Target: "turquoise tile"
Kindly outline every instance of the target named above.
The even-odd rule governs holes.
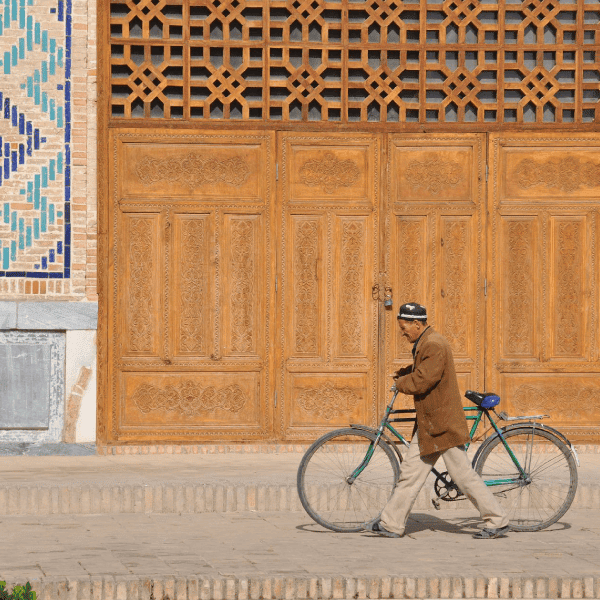
[[[36,174],[34,178],[35,183],[34,196],[34,208],[39,211],[40,203],[40,175]]]
[[[12,7],[11,11],[12,13],[11,17],[13,21],[17,21],[18,17],[18,7],[17,0],[13,0],[12,3]]]
[[[12,58],[12,66],[16,66],[18,63],[18,50],[17,46],[13,46],[11,50]]]
[[[11,260],[14,261],[16,260],[16,241],[12,240],[14,241],[11,241]]]
[[[25,239],[24,234],[19,234],[18,241],[18,246],[20,250],[24,250],[25,246]]]
[[[4,73],[6,74],[10,74],[10,52],[5,52],[4,55],[4,63],[3,61],[4,69]]]
[[[47,188],[48,186],[48,168],[43,166],[42,171],[42,177],[41,184],[43,188]],[[44,202],[44,198],[42,198],[42,203]]]
[[[42,51],[44,52],[48,52],[48,33],[45,29],[42,33]]]
[[[62,174],[63,172],[63,154],[64,153],[60,152],[57,155],[57,169],[58,173]],[[58,108],[59,112],[61,111],[61,107]]]
[[[19,25],[20,29],[24,29],[25,27],[25,4],[24,0],[20,0],[19,19]]]
[[[16,232],[17,230],[17,213],[14,211],[12,211],[11,214],[11,230],[12,232]]]
[[[46,61],[42,61],[42,82],[47,82],[48,80],[48,62]]]
[[[30,226],[29,225],[26,229],[26,245],[27,247],[31,247],[32,245],[32,227]]]
[[[43,196],[42,200],[41,221],[41,231],[46,233],[47,229],[47,198]]]
[[[55,103],[54,99],[50,99],[49,115],[51,120],[54,121],[56,118]]]
[[[7,247],[3,248],[3,268],[4,270],[8,269],[10,265],[9,258],[9,249],[10,248]]]
[[[34,220],[33,231],[34,237],[35,239],[39,239],[40,235],[40,223],[39,218],[35,218]]]
[[[50,204],[49,209],[49,220],[50,224],[54,224],[55,218],[55,206],[54,204]]]
[[[49,162],[49,179],[52,181],[56,180],[55,179],[55,169],[56,161],[52,158]]]
[[[25,228],[24,220],[23,218],[19,218],[18,222],[19,224],[19,233],[23,233]]]
[[[46,92],[42,92],[42,109],[44,113],[48,113],[48,96]]]
[[[32,51],[33,39],[33,20],[32,16],[28,16],[27,19],[27,49],[28,51]]]
[[[52,54],[50,56],[50,62],[49,67],[50,75],[54,75],[56,71],[55,66],[55,60],[56,62],[55,56],[56,55]]]
[[[41,40],[41,28],[40,23],[35,22],[35,27],[34,32],[35,36],[34,39],[35,43],[39,45]]]
[[[60,105],[57,110],[57,126],[60,128],[64,127],[63,126],[63,109]],[[62,169],[58,171],[62,173]]]

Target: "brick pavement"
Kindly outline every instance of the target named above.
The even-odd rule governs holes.
[[[31,581],[43,600],[214,600],[330,598],[543,598],[600,597],[600,519],[596,510],[571,509],[559,523],[538,533],[511,533],[503,539],[484,541],[470,537],[480,524],[476,512],[472,508],[442,512],[415,510],[408,524],[406,537],[399,539],[380,538],[369,533],[339,534],[323,530],[301,511],[180,514],[118,514],[96,515],[0,516],[3,543],[0,547],[0,577],[11,583]]]

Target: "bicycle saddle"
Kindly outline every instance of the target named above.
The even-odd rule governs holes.
[[[500,397],[494,393],[478,392],[467,390],[464,396],[475,404],[483,408],[488,409],[492,408],[498,405],[500,401]]]

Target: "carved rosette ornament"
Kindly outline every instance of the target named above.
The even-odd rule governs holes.
[[[179,412],[186,416],[192,416],[204,412],[210,412],[219,409],[234,413],[239,412],[247,404],[248,398],[237,384],[234,384],[218,389],[213,386],[203,386],[190,380],[185,380],[177,385],[170,385],[163,389],[148,383],[144,383],[137,388],[130,398],[134,405],[144,414],[154,411]]]
[[[563,192],[572,192],[582,187],[588,187],[593,188],[600,187],[600,164],[582,161],[574,157],[569,157],[560,159],[551,159],[544,161],[538,161],[531,159],[521,160],[516,167],[514,173],[514,178],[521,187],[526,189],[537,186],[558,189]]]
[[[347,415],[361,402],[362,398],[360,394],[350,387],[335,387],[331,382],[327,382],[320,386],[315,388],[308,388],[301,390],[296,399],[297,403],[305,412],[328,421],[334,418]]]
[[[183,185],[192,189],[207,184],[217,184],[221,183],[237,187],[243,186],[250,174],[250,169],[246,161],[240,157],[234,157],[227,159],[210,158],[199,154],[190,153],[181,157],[159,158],[145,157],[136,164],[136,172],[141,182],[146,185],[150,185],[160,182]]]
[[[151,352],[153,344],[152,333],[152,310],[153,306],[152,287],[152,279],[153,265],[152,258],[153,224],[149,219],[131,219],[129,239],[129,282],[128,333],[130,349],[135,352]]]
[[[423,160],[414,160],[409,163],[406,170],[406,178],[410,185],[415,188],[424,188],[432,194],[438,194],[448,187],[457,187],[464,179],[464,174],[460,164],[454,161],[444,160],[434,153],[424,155]]]
[[[205,273],[206,269],[205,260],[205,220],[193,219],[186,219],[182,225],[182,246],[180,295],[180,323],[179,327],[181,348],[184,352],[202,353],[203,345],[203,312],[205,285]]]
[[[338,159],[332,152],[328,152],[321,158],[308,160],[301,167],[299,171],[299,177],[301,182],[308,186],[319,187],[323,188],[327,194],[333,194],[339,187],[348,187],[354,184],[358,179],[360,175],[360,171],[356,163],[351,160],[344,160]]]
[[[340,296],[341,300],[340,330],[341,342],[341,353],[346,354],[357,354],[361,352],[362,346],[362,317],[364,310],[364,257],[365,253],[364,242],[365,237],[364,224],[356,221],[343,223],[341,247],[341,266],[342,288]]]
[[[560,419],[582,423],[589,421],[591,415],[600,415],[600,388],[582,385],[574,382],[566,382],[561,385],[552,384],[540,385],[523,384],[517,388],[510,398],[515,415],[521,415],[535,413],[547,413],[555,419]]]
[[[254,225],[252,220],[235,219],[232,223],[232,232],[231,237],[232,241],[231,256],[232,286],[231,303],[232,325],[232,351],[240,353],[250,353],[253,349],[253,337],[254,325],[253,321],[255,293],[254,282],[256,276],[253,252],[254,244]]]
[[[295,232],[294,298],[294,306],[296,322],[295,333],[295,348],[297,353],[316,353],[317,349],[318,285],[317,269],[318,249],[318,222],[303,220],[297,222]]]

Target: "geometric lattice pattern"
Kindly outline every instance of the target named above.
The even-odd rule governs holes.
[[[71,244],[70,208],[71,38],[71,1],[57,0],[53,2],[37,0],[0,0],[0,277],[27,277],[45,279],[70,278]]]
[[[270,0],[121,0],[111,3],[111,118],[226,119],[305,121],[416,123],[478,123],[491,130],[499,123],[523,123],[555,125],[592,123],[600,118],[600,3],[587,0],[503,0],[495,3],[470,0],[419,3],[396,0]]]

